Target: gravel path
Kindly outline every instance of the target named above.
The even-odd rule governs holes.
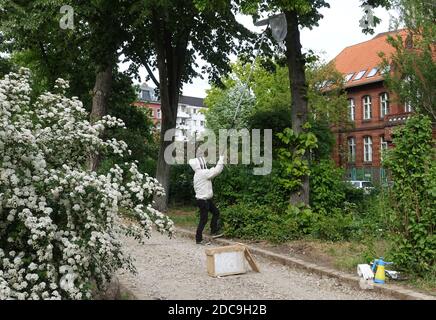
[[[261,273],[249,271],[245,274],[218,278],[209,277],[206,268],[205,246],[196,245],[194,241],[180,236],[174,239],[170,239],[157,233],[153,233],[152,237],[143,246],[133,239],[125,239],[125,244],[130,252],[135,258],[135,263],[138,273],[134,275],[124,271],[119,274],[120,282],[129,289],[140,299],[159,299],[164,300],[171,299],[218,299],[244,300],[259,299],[294,299],[298,300],[325,299],[343,300],[360,299],[392,299],[372,292],[357,290],[345,285],[341,285],[337,280],[306,273],[298,270],[270,262],[266,259],[255,256],[256,261],[260,267]]]

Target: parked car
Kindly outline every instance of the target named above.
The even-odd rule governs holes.
[[[371,193],[372,190],[374,190],[374,186],[371,181],[357,180],[352,180],[347,182],[351,183],[355,188],[362,189],[363,189],[365,194],[367,194]]]

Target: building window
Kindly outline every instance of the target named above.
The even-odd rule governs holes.
[[[378,68],[376,67],[374,68],[368,73],[367,78],[369,78],[375,76],[377,74]]]
[[[355,162],[356,156],[356,149],[355,138],[353,137],[349,138],[348,139],[348,162]]]
[[[372,162],[372,139],[370,136],[366,136],[365,138],[364,136],[364,162]]]
[[[354,121],[355,119],[355,103],[354,99],[349,99],[349,116],[351,121]]]
[[[141,92],[141,96],[142,100],[149,101],[151,101],[151,95],[149,90],[142,90]]]
[[[157,118],[160,119],[161,119],[161,110],[159,107],[156,111],[157,115]]]
[[[383,157],[383,153],[388,149],[388,144],[383,135],[382,137],[381,135],[380,140],[380,150],[381,158]]]
[[[204,121],[200,121],[201,128],[202,127],[204,127]]]
[[[191,109],[193,110],[193,114],[196,114],[197,113],[197,109],[195,108]]]
[[[413,109],[411,104],[409,100],[408,103],[407,101],[404,105],[404,112],[409,113],[409,112],[413,112]]]
[[[357,74],[353,80],[354,81],[359,80],[363,77],[366,72],[366,70],[362,70],[364,71],[361,71]]]
[[[370,96],[367,96],[363,97],[363,110],[364,114],[363,115],[363,119],[366,120],[371,119],[372,115],[372,103],[371,98]]]
[[[351,80],[351,79],[354,75],[354,73],[349,73],[351,74],[347,74],[345,78],[345,82],[347,82]]]
[[[389,114],[389,97],[388,93],[382,93],[380,96],[380,115],[383,119],[384,116]]]

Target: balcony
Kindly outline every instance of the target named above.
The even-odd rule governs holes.
[[[177,114],[178,119],[179,118],[186,119],[192,117],[187,113],[179,110]]]

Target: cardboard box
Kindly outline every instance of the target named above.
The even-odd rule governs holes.
[[[209,275],[213,277],[232,275],[246,273],[247,269],[245,259],[245,254],[246,248],[241,245],[231,245],[222,247],[210,248],[206,249],[207,261],[207,270]]]

